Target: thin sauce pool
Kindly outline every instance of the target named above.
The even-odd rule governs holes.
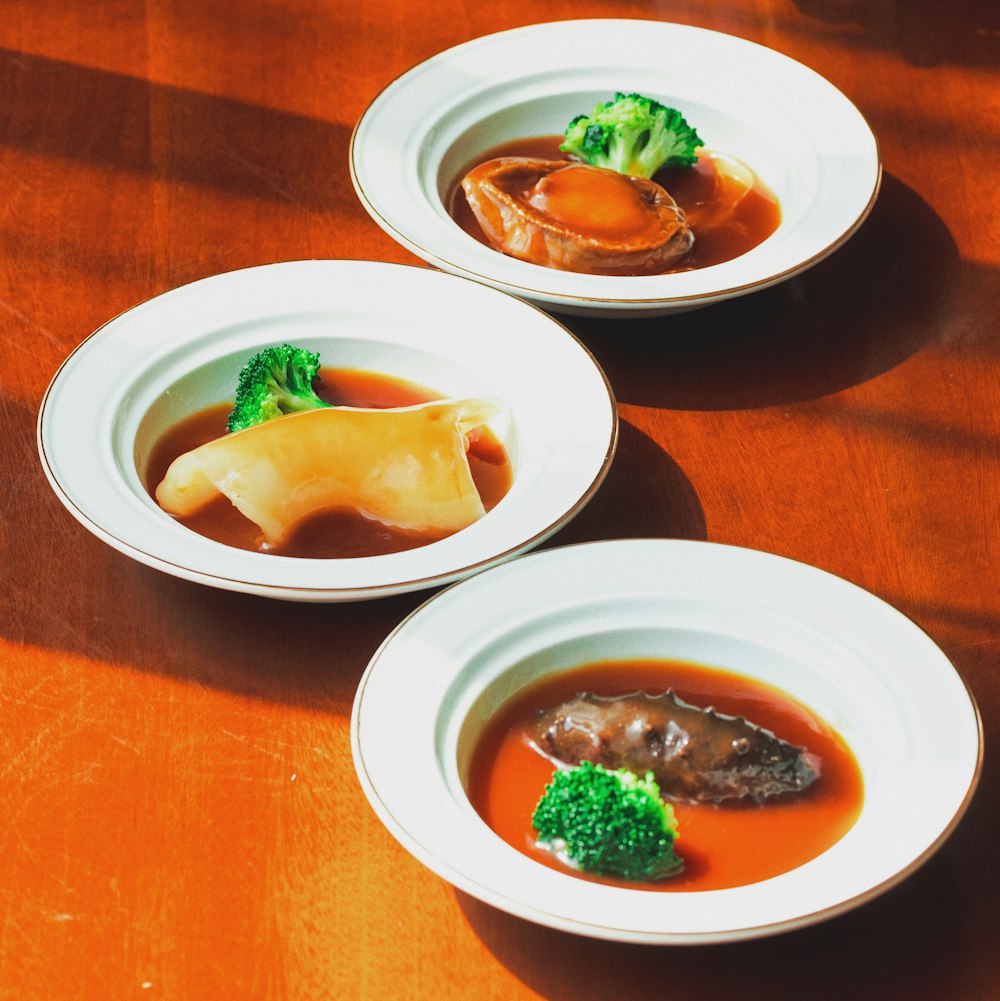
[[[674,803],[680,833],[675,847],[684,860],[684,872],[656,883],[623,885],[667,892],[721,889],[749,884],[784,873],[818,856],[842,837],[858,819],[863,799],[863,780],[856,760],[840,736],[808,709],[777,689],[737,674],[680,661],[632,660],[598,663],[555,675],[519,693],[489,722],[473,753],[467,784],[470,801],[485,822],[511,846],[551,868],[567,871],[549,852],[536,848],[531,817],[555,766],[530,745],[530,725],[537,714],[586,690],[605,696],[623,695],[642,689],[655,694],[672,687],[684,701],[732,715],[741,715],[790,743],[804,747],[821,758],[821,776],[803,793],[774,798],[762,804],[708,804]],[[608,884],[616,881],[588,876],[580,876]]]
[[[247,519],[222,495],[194,515],[176,520],[205,537],[240,549],[305,558],[345,558],[381,555],[416,548],[437,540],[439,536],[402,532],[365,517],[353,510],[339,509],[321,513],[305,521],[281,549],[267,549],[262,543],[259,527]],[[436,393],[415,383],[374,372],[323,367],[314,386],[320,398],[334,406],[349,406],[375,409],[408,406],[440,398]],[[175,457],[226,434],[230,404],[221,404],[196,413],[169,429],[153,447],[145,475],[146,488],[152,495]],[[494,507],[510,488],[513,474],[505,448],[487,428],[480,428],[469,434],[468,460],[472,477],[487,511]]]
[[[687,271],[722,263],[742,255],[760,244],[777,229],[781,219],[780,205],[771,191],[755,175],[753,185],[730,206],[735,196],[732,188],[718,168],[717,154],[702,150],[697,163],[689,168],[670,168],[657,173],[652,179],[668,191],[684,212],[695,234],[694,247],[684,260],[663,273]],[[476,166],[496,157],[530,157],[571,162],[571,158],[558,148],[564,136],[555,135],[516,139],[493,148],[467,165],[452,185],[447,196],[447,207],[450,215],[465,232],[487,246],[492,246],[480,227],[469,205],[461,185],[462,177]]]

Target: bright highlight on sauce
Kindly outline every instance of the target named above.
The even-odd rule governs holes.
[[[489,723],[475,750],[468,779],[469,800],[486,823],[514,848],[547,866],[569,872],[548,852],[536,847],[531,817],[555,766],[532,745],[530,735],[537,715],[585,690],[606,696],[621,696],[641,689],[655,694],[672,687],[683,700],[730,715],[742,715],[790,743],[805,747],[821,761],[821,776],[803,792],[770,798],[761,803],[673,803],[680,833],[675,848],[684,861],[683,873],[653,884],[617,884],[655,891],[698,891],[741,886],[779,875],[811,860],[838,841],[856,821],[864,798],[861,772],[847,745],[830,727],[787,694],[755,680],[721,670],[679,661],[632,660],[592,664],[547,678],[512,698]],[[583,875],[607,884],[616,881]]]
[[[653,227],[650,215],[643,201],[627,178],[609,171],[599,171],[579,165],[572,165],[542,178],[531,193],[525,193],[525,200],[532,206],[556,221],[576,226],[584,219],[589,230],[600,236],[616,237],[621,231],[639,236]]]

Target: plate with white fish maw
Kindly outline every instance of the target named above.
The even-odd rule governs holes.
[[[361,785],[382,823],[416,859],[463,892],[506,912],[554,928],[600,939],[676,945],[753,939],[815,924],[864,905],[912,875],[941,847],[963,817],[978,784],[982,761],[982,726],[974,698],[946,655],[911,620],[865,589],[819,569],[777,555],[708,541],[627,539],[585,543],[529,554],[442,590],[404,620],[375,653],[358,688],[352,716],[352,750]]]
[[[875,135],[851,100],[812,68],[762,45],[722,33],[677,23],[624,19],[596,19],[541,23],[480,37],[443,51],[387,83],[356,123],[350,150],[351,175],[358,197],[373,219],[400,244],[438,268],[514,293],[552,312],[629,318],[686,310],[758,291],[799,274],[841,247],[868,217],[881,185],[881,160]]]
[[[430,269],[366,261],[319,260],[273,264],[217,275],[168,291],[119,315],[81,342],[56,373],[39,408],[38,445],[42,466],[58,498],[85,528],[121,552],[162,572],[215,587],[299,601],[353,601],[449,583],[535,547],[577,514],[600,487],[615,452],[618,428],[615,400],[603,372],[583,345],[550,315],[502,291]]]

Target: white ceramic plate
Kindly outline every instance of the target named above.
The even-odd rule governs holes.
[[[820,921],[868,901],[912,873],[942,844],[966,809],[978,781],[982,750],[981,722],[971,695],[943,653],[910,620],[867,592],[827,573],[777,556],[712,543],[663,540],[628,540],[585,544],[533,554],[455,585],[431,599],[396,628],[373,657],[357,693],[352,720],[353,754],[365,793],[386,827],[420,861],[462,890],[496,907],[542,924],[599,938],[655,943],[715,942],[767,935]],[[675,895],[599,885],[550,869],[521,854],[494,834],[472,809],[463,786],[472,747],[485,722],[512,693],[543,674],[613,657],[667,657],[724,667],[784,689],[835,728],[852,748],[863,774],[865,797],[859,820],[841,840],[811,862],[780,876],[738,888]],[[399,733],[405,733],[406,754],[400,754]]]
[[[358,122],[351,144],[350,167],[356,191],[372,218],[401,244],[431,264],[514,293],[552,310],[580,314],[652,315],[698,306],[765,288],[803,271],[843,244],[868,215],[879,189],[881,171],[878,144],[862,116],[845,96],[815,72],[788,57],[754,43],[717,32],[672,23],[617,19],[569,21],[541,24],[482,37],[440,53],[399,77],[377,96]],[[563,133],[569,121],[619,91],[644,93],[682,111],[710,149],[730,154],[750,165],[780,199],[783,217],[780,228],[760,246],[733,261],[691,272],[648,277],[602,277],[557,271],[506,257],[467,236],[449,216],[443,201],[452,183],[475,156],[511,138]]]
[[[606,474],[617,440],[616,404],[602,371],[582,345],[550,316],[507,294],[429,269],[360,261],[303,261],[257,267],[201,280],[157,297],[118,316],[84,341],[59,369],[43,400],[38,420],[38,445],[43,467],[60,500],[85,527],[125,554],[166,572],[222,588],[299,600],[328,601],[368,598],[450,582],[534,547],[573,517],[593,495]],[[428,386],[445,396],[496,397],[507,409],[490,425],[510,453],[515,478],[507,496],[479,522],[444,540],[400,554],[338,560],[290,558],[246,552],[206,539],[175,522],[148,495],[141,477],[153,442],[178,420],[207,406],[231,400],[241,364],[261,347],[284,341],[319,351],[322,364],[387,373]]]

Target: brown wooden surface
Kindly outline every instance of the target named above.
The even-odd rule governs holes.
[[[798,279],[749,298],[671,319],[624,323],[569,320],[606,369],[622,404],[621,448],[605,487],[556,543],[640,534],[733,542],[794,557],[848,578],[898,606],[939,642],[969,683],[983,710],[987,746],[1000,735],[1000,600],[997,529],[1000,500],[1000,16],[991,0],[738,0],[639,2],[236,0],[6,0],[0,22],[0,437],[2,448],[0,654],[0,998],[551,999],[995,999],[1000,996],[997,766],[988,752],[979,794],[955,836],[922,871],[882,899],[822,926],[751,944],[673,949],[598,943],[535,927],[463,896],[407,856],[372,815],[356,782],[349,754],[349,712],[357,681],[380,640],[422,596],[348,606],[299,606],[209,590],[134,564],[85,532],[51,495],[35,455],[35,417],[44,388],[63,357],[100,323],[136,303],[189,280],[258,263],[323,256],[416,262],[371,222],[353,194],[346,163],[350,131],[369,100],[402,70],[446,47],[494,30],[569,17],[622,16],[682,21],[754,39],[809,64],[843,90],[869,119],[881,142],[887,178],[871,219],[839,253]]]

